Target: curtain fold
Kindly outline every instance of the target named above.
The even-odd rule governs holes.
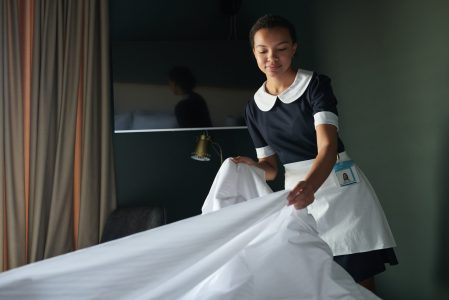
[[[0,117],[0,177],[0,231],[1,271],[98,243],[106,217],[115,208],[115,190],[112,148],[111,108],[109,67],[108,14],[107,0],[20,0],[0,0],[0,34],[2,46],[0,50]]]

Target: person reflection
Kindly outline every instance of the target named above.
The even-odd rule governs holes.
[[[196,81],[194,76],[189,68],[182,66],[174,66],[169,73],[169,84],[171,89],[175,95],[183,96],[183,99],[177,103],[174,110],[178,123],[179,127],[193,128],[194,127],[212,127],[212,124],[207,104],[201,95],[193,91],[196,85]]]

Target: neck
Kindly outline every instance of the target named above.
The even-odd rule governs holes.
[[[266,88],[267,92],[273,95],[277,95],[281,93],[289,87],[294,82],[296,75],[296,71],[291,69],[288,70],[288,71],[283,74],[279,76],[273,77],[268,77],[267,75]]]

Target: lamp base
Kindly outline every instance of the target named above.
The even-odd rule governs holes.
[[[198,161],[210,161],[210,157],[208,156],[199,156],[195,154],[193,154],[192,153],[191,158]]]

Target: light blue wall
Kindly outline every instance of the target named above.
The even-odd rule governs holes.
[[[449,37],[449,2],[441,0],[421,1],[349,1],[318,1],[315,8],[315,50],[317,69],[332,76],[335,91],[340,101],[341,133],[351,154],[358,162],[371,180],[381,200],[398,244],[397,252],[400,264],[378,277],[379,292],[387,299],[449,299],[448,260],[449,200]]]

